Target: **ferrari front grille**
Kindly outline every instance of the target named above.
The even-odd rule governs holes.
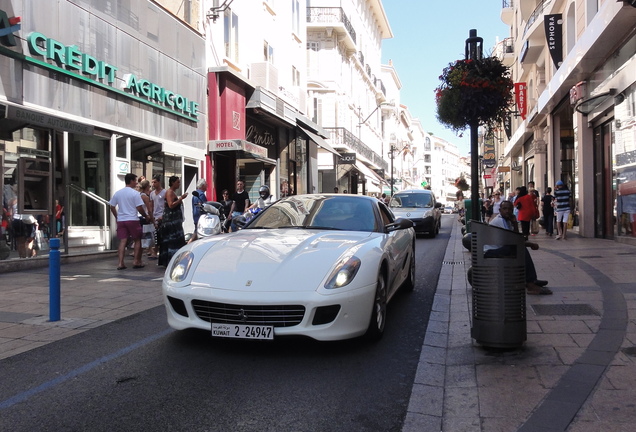
[[[302,321],[305,313],[305,307],[301,305],[238,305],[212,302],[200,300],[192,300],[192,306],[197,316],[202,320],[216,323],[239,324],[270,325],[276,327],[289,327],[297,325]]]

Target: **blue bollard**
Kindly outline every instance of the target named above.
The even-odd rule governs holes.
[[[49,321],[59,321],[61,318],[61,291],[60,287],[61,283],[60,272],[60,253],[59,249],[60,245],[60,238],[51,238],[49,245],[50,249],[49,254],[49,270],[50,304],[50,317]]]

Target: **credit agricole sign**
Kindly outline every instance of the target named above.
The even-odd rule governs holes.
[[[85,80],[90,80],[93,84],[104,87],[111,91],[120,90],[113,86],[117,77],[118,68],[117,67],[81,51],[74,45],[68,46],[52,38],[47,37],[41,33],[33,32],[28,35],[27,40],[29,50],[34,56],[38,56],[62,66],[64,68],[55,67],[52,63],[42,62],[43,66],[60,70],[64,73]],[[123,75],[121,92],[127,96],[142,102],[171,112],[194,121],[198,120],[198,103],[148,80],[139,78],[133,74],[129,73]]]
[[[124,74],[121,78],[121,86],[116,86],[119,68],[80,50],[76,45],[66,45],[39,32],[32,32],[27,37],[28,48],[33,57],[25,56],[18,52],[0,47],[0,51],[4,54],[75,78],[111,92],[115,92],[142,103],[187,119],[194,122],[198,122],[198,103],[146,79],[141,79],[132,73]],[[9,18],[5,12],[0,9],[0,42],[5,45],[12,46],[17,45],[12,33],[20,31],[20,17]]]

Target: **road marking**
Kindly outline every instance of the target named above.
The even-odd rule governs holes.
[[[66,381],[91,370],[100,365],[120,357],[134,350],[144,346],[161,338],[174,331],[169,328],[164,331],[148,337],[111,354],[107,355],[75,369],[64,375],[44,383],[36,387],[29,389],[1,402],[0,403],[0,410],[9,408],[16,404],[23,402],[37,394],[52,388]]]

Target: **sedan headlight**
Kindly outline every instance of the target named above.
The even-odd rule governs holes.
[[[347,285],[354,279],[360,267],[361,263],[360,259],[354,256],[341,260],[341,262],[334,268],[324,288],[330,289],[339,288]]]
[[[174,260],[169,274],[170,278],[173,282],[179,282],[183,281],[186,277],[189,271],[194,258],[194,254],[190,251],[186,251],[179,254]]]

